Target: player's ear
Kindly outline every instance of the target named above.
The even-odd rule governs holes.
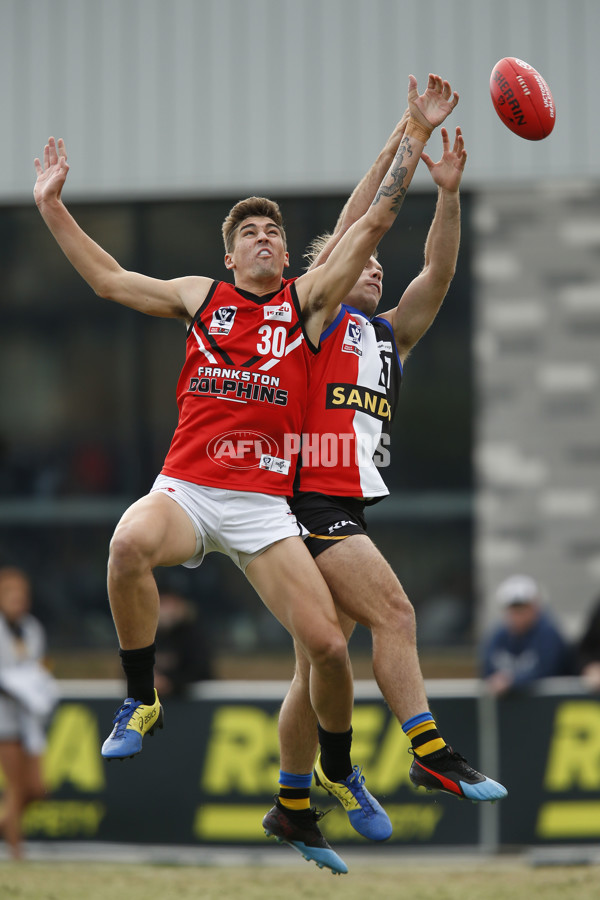
[[[232,269],[234,266],[233,260],[231,254],[227,253],[226,252],[224,259],[225,267],[228,269]]]
[[[284,255],[284,268],[285,268],[289,267],[289,252],[286,251]]]

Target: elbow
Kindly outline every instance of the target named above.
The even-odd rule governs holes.
[[[456,264],[446,264],[448,265],[436,266],[426,265],[422,272],[431,290],[442,295],[442,299],[446,294],[456,273]]]
[[[367,216],[365,224],[365,239],[368,244],[375,247],[388,231],[395,220],[396,215],[387,215]]]
[[[91,284],[95,294],[102,299],[113,300],[114,298],[110,283],[106,280],[102,280]]]
[[[445,287],[446,293],[449,288],[452,281],[456,273],[456,266],[455,264],[445,268],[440,275],[440,281]]]
[[[91,286],[97,296],[101,298],[113,301],[117,301],[122,295],[122,285],[119,273],[109,272],[102,272],[94,280]]]

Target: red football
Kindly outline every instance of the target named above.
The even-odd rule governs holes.
[[[546,137],[553,131],[555,123],[555,106],[551,92],[545,80],[532,66],[517,57],[505,57],[495,65],[490,78],[490,91],[494,108],[505,125],[514,133],[528,140],[538,141]]]

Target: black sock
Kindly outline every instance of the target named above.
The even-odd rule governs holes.
[[[152,705],[154,701],[154,681],[155,643],[147,647],[130,650],[119,649],[119,654],[121,658],[121,664],[127,680],[127,696],[141,702],[145,705]]]
[[[318,724],[318,733],[321,752],[321,765],[324,773],[330,781],[344,781],[352,772],[352,766],[350,752],[352,737],[352,727],[346,732],[335,733],[327,732]]]

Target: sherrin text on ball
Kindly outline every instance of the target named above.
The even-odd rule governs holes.
[[[537,141],[546,138],[553,130],[556,119],[555,103],[550,90],[545,80],[531,65],[516,57],[505,57],[494,66],[490,79],[490,93],[495,110],[508,129],[519,136],[528,140]]]

